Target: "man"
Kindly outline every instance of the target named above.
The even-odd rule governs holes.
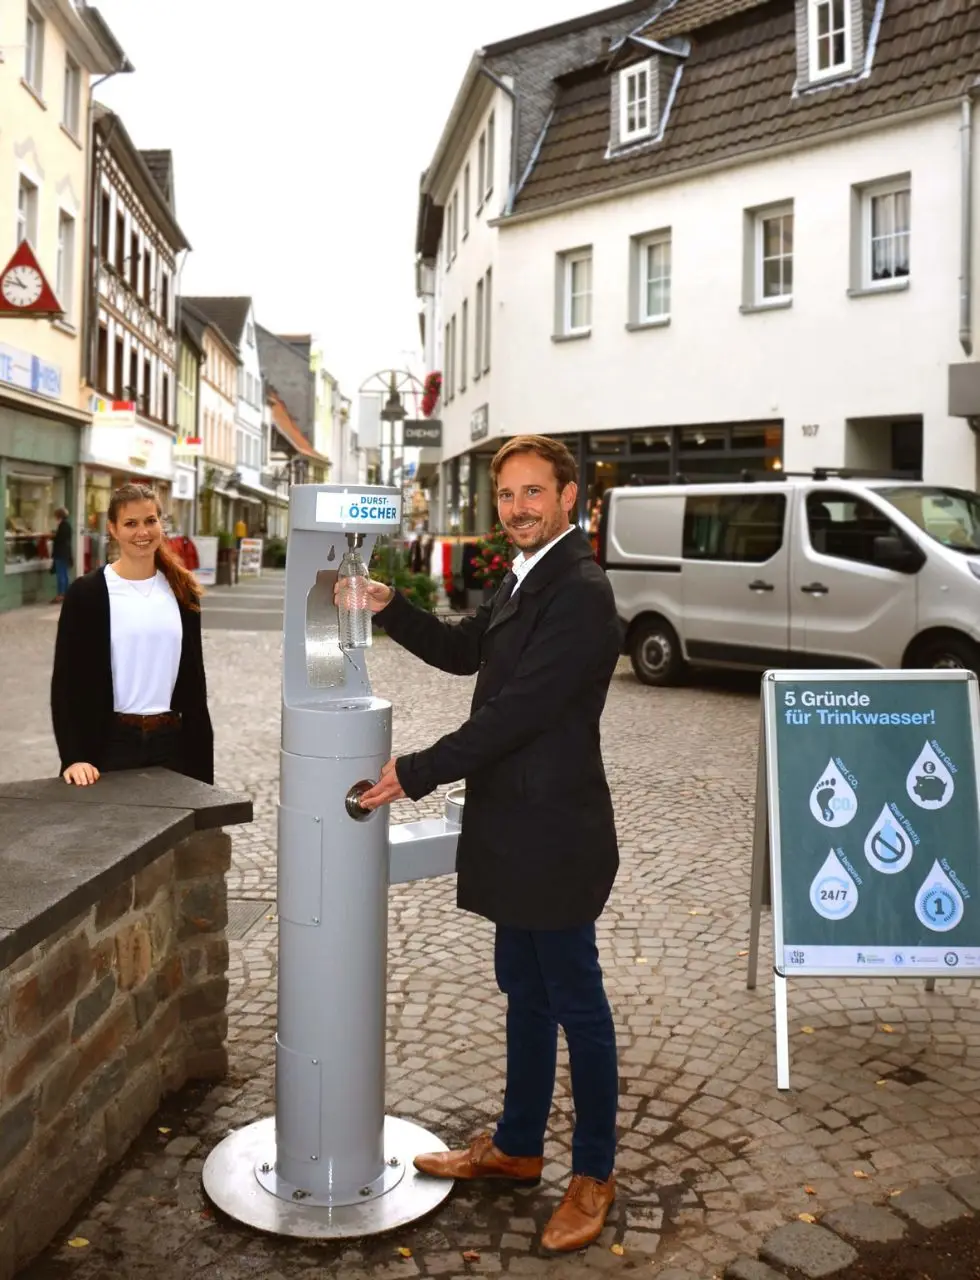
[[[54,513],[58,523],[52,542],[52,566],[56,576],[56,595],[51,603],[62,603],[69,585],[70,569],[73,563],[72,528],[68,518],[69,512],[63,507],[58,507]]]
[[[504,444],[491,464],[500,521],[520,553],[493,601],[457,625],[443,624],[381,583],[370,584],[371,606],[388,634],[421,659],[452,674],[478,674],[469,721],[425,750],[390,761],[360,803],[372,809],[404,796],[417,800],[441,784],[466,778],[466,800],[458,853],[458,905],[496,923],[495,966],[498,985],[507,997],[507,1077],[503,1113],[493,1136],[482,1134],[466,1150],[418,1156],[417,1169],[436,1178],[537,1180],[542,1170],[544,1139],[555,1079],[558,1024],[568,1042],[575,1116],[571,1183],[541,1242],[551,1250],[577,1250],[599,1236],[616,1191],[613,1173],[618,1085],[614,1029],[597,956],[595,922],[607,900],[619,864],[613,812],[600,751],[600,719],[621,645],[612,592],[584,534],[568,519],[577,499],[577,465],[564,445],[544,437],[524,435]]]

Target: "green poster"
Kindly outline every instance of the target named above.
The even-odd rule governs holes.
[[[772,866],[776,969],[780,974],[947,975],[980,972],[980,818],[977,681],[970,672],[769,672],[763,683]]]

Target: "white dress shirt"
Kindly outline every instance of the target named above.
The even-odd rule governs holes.
[[[575,529],[578,525],[570,524],[568,528],[528,558],[523,552],[519,553],[512,564],[512,570],[517,579],[512,592],[512,596],[517,592],[529,572],[554,546]]]
[[[179,668],[182,646],[182,625],[178,604],[164,575],[159,571],[150,579],[136,581],[122,578],[111,564],[104,571],[109,596],[111,665],[115,712],[147,715],[168,712]]]

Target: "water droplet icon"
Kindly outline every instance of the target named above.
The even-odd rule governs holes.
[[[874,869],[885,874],[895,874],[905,869],[910,863],[914,851],[912,840],[900,827],[889,805],[886,804],[865,839],[864,849],[867,860]]]
[[[932,868],[917,895],[915,905],[916,915],[923,925],[935,932],[946,932],[956,927],[962,920],[964,913],[964,901],[957,887],[936,860]]]
[[[932,810],[944,807],[951,800],[954,790],[954,780],[949,770],[928,741],[909,772],[906,785],[909,798],[922,809]]]
[[[858,888],[853,878],[841,862],[836,852],[832,850],[811,884],[810,893],[811,905],[818,914],[829,920],[838,920],[846,918],[855,910],[858,900]]]
[[[853,789],[844,777],[836,763],[831,759],[811,792],[810,801],[810,809],[816,820],[825,826],[835,828],[844,826],[857,815],[857,798]]]

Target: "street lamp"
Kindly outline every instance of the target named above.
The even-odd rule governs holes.
[[[381,420],[390,424],[390,450],[387,483],[392,486],[394,482],[394,443],[395,423],[403,421],[407,416],[401,397],[396,384],[396,375],[392,373],[389,384],[388,398],[380,414]]]

